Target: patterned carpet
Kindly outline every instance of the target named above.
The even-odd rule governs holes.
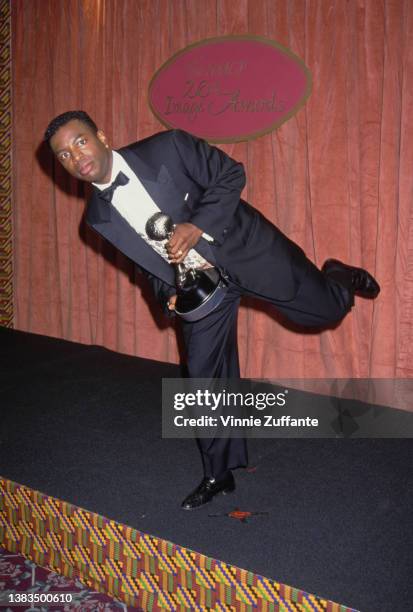
[[[70,579],[40,567],[18,554],[8,552],[4,548],[0,548],[0,610],[21,612],[25,610],[32,612],[42,612],[55,611],[68,612],[74,610],[81,612],[108,612],[133,611],[139,609],[128,606],[105,595],[89,589],[76,579]]]

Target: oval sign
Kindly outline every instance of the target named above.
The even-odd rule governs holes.
[[[262,135],[274,129],[294,115],[305,102],[311,93],[311,73],[302,60],[288,49],[273,41],[262,37],[245,35],[214,38],[204,40],[191,45],[173,55],[154,75],[149,86],[149,103],[154,114],[166,127],[183,129],[212,142],[233,142],[251,139]]]

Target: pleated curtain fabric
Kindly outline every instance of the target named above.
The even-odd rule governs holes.
[[[115,148],[164,129],[148,108],[147,94],[150,77],[173,53],[192,43],[208,37],[248,33],[268,37],[286,46],[303,59],[313,74],[313,93],[305,106],[279,129],[254,141],[221,146],[232,156],[245,164],[248,180],[243,196],[296,241],[319,267],[328,256],[366,267],[376,275],[383,289],[377,301],[358,300],[352,312],[337,329],[304,334],[283,324],[277,314],[263,303],[245,302],[240,312],[239,333],[242,375],[250,377],[411,377],[413,373],[413,50],[413,3],[409,0],[202,0],[12,0],[13,79],[13,180],[15,328],[103,346],[125,353],[174,362],[180,360],[175,327],[163,318],[146,284],[129,261],[90,231],[83,219],[87,188],[68,177],[40,143],[49,119],[68,109],[84,109],[95,119]]]

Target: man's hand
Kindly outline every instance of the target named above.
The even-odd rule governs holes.
[[[175,294],[170,297],[167,304],[169,310],[174,311],[177,298],[177,295]]]
[[[202,230],[191,223],[180,223],[175,226],[174,232],[170,239],[166,245],[170,260],[171,263],[182,263],[191,248],[193,248],[197,243],[202,234]]]

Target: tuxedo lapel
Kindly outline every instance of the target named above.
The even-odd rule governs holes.
[[[92,195],[88,202],[87,206],[86,215],[86,221],[92,225],[109,222],[111,221],[111,207],[108,206],[108,202],[99,197],[97,188],[93,188]]]
[[[118,151],[124,158],[140,180],[145,189],[162,212],[169,215],[175,223],[187,221],[189,217],[190,211],[186,209],[184,198],[185,194],[180,192],[169,172],[165,165],[161,165],[158,171],[147,164],[137,152],[127,148]]]

